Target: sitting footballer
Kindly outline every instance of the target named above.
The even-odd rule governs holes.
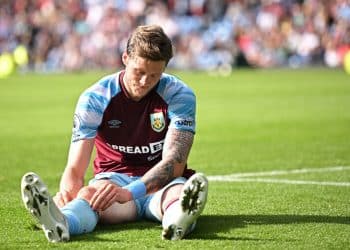
[[[196,104],[194,93],[185,83],[174,76],[163,72],[173,55],[173,44],[161,27],[154,25],[138,26],[129,37],[122,59],[125,68],[118,72],[104,77],[82,93],[76,106],[72,139],[69,150],[67,164],[63,172],[57,194],[51,197],[45,184],[36,173],[30,172],[23,176],[21,186],[22,199],[27,210],[35,217],[42,228],[48,241],[53,242],[68,241],[72,236],[92,232],[98,223],[105,224],[116,224],[145,219],[162,223],[162,238],[168,240],[181,240],[194,230],[198,216],[202,213],[206,203],[208,190],[208,182],[205,175],[188,168],[187,161],[194,140]],[[96,153],[93,163],[94,178],[86,185],[84,179],[95,147]]]

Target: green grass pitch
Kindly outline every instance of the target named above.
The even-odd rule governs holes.
[[[350,76],[339,70],[309,69],[305,70],[236,70],[228,77],[196,72],[177,72],[178,76],[185,81],[195,90],[198,102],[197,111],[197,132],[189,162],[190,166],[210,176],[250,173],[257,173],[250,180],[222,181],[211,181],[207,206],[199,220],[196,230],[185,240],[177,242],[161,241],[161,226],[152,222],[144,221],[120,225],[100,226],[91,234],[74,237],[70,242],[62,244],[50,244],[25,210],[20,197],[20,180],[23,174],[29,171],[37,172],[47,184],[52,195],[58,190],[59,179],[65,165],[71,133],[72,119],[76,101],[81,92],[105,73],[35,75],[18,75],[5,79],[0,79],[0,218],[0,249],[154,249],[158,248],[171,249],[350,249]],[[285,170],[283,175],[259,176],[260,173]],[[292,169],[324,169],[325,171],[292,172]],[[92,175],[90,167],[88,178]]]

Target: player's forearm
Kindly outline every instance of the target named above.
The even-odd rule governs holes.
[[[76,197],[77,194],[84,184],[84,176],[82,176],[78,173],[76,172],[74,168],[68,167],[67,166],[62,176],[60,183],[60,191],[64,191],[69,192],[72,197]]]
[[[174,129],[169,129],[168,133],[165,140],[163,151],[162,160],[157,164],[143,176],[142,181],[146,184],[147,193],[152,193],[160,189],[167,184],[176,177],[181,176],[183,173],[187,160],[193,141],[193,133],[186,131],[181,131]]]
[[[84,177],[90,161],[91,154],[93,149],[94,141],[93,139],[85,139],[87,140],[82,140],[72,143],[70,147],[67,165],[62,176],[60,184],[60,189],[61,191],[65,190],[75,197],[78,191],[83,187],[84,183]]]

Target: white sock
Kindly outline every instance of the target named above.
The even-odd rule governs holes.
[[[174,224],[176,218],[181,209],[181,205],[179,200],[176,200],[168,206],[164,212],[162,223],[163,228],[167,228],[169,225]]]

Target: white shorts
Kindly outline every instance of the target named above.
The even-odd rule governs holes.
[[[152,194],[139,199],[135,200],[136,208],[137,206],[137,218],[140,219],[144,218],[152,220],[161,222],[161,216],[160,211],[161,199],[164,191],[169,187],[178,184],[184,184],[187,179],[183,177],[177,177],[172,181],[165,186],[160,190]],[[100,174],[95,175],[94,179],[90,180],[89,185],[99,180],[109,180],[121,187],[125,186],[134,181],[142,177],[130,177],[125,174],[110,172],[98,173]]]

